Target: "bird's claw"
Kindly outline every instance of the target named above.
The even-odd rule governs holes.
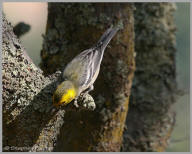
[[[75,99],[74,101],[74,105],[77,109],[79,106],[77,102],[77,99]]]

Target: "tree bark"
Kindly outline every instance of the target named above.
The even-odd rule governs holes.
[[[175,61],[175,28],[172,14],[175,8],[173,3],[135,3],[134,19],[132,4],[128,3],[119,4],[101,3],[66,4],[54,3],[48,4],[49,10],[47,29],[41,54],[42,58],[41,68],[43,72],[35,66],[27,55],[24,49],[14,34],[11,25],[3,17],[3,41],[2,45],[3,57],[3,68],[2,72],[3,90],[3,151],[120,151],[120,146],[122,151],[164,151],[171,133],[174,126],[174,114],[171,110],[171,106],[175,101],[176,88]],[[110,44],[111,48],[107,48],[104,55],[99,76],[95,84],[95,90],[91,93],[96,103],[96,111],[88,110],[70,109],[70,104],[66,108],[57,110],[52,107],[52,102],[51,98],[57,84],[61,81],[60,72],[55,73],[56,69],[62,70],[65,65],[76,55],[80,52],[94,45],[105,30],[107,26],[119,20],[122,21],[124,27],[113,39]],[[129,111],[126,122],[126,128],[124,131],[124,124],[128,109],[130,91],[132,83],[133,74],[135,69],[134,54],[134,39],[136,44],[135,49],[137,53],[136,60],[136,64],[137,68],[133,84],[131,96],[131,102],[129,106]],[[44,77],[44,75],[54,73],[50,76]],[[134,38],[134,26],[135,28],[136,38]],[[124,141],[122,146],[122,134]]]
[[[41,144],[42,138],[47,139],[46,144],[51,144],[53,138],[49,137],[49,134],[46,135],[47,129],[51,132],[56,131],[51,135],[56,136],[58,132],[57,127],[57,122],[61,124],[63,120],[57,121],[60,119],[57,117],[62,117],[63,111],[54,114],[46,113],[46,109],[50,106],[51,98],[51,93],[53,89],[52,79],[46,78],[42,75],[42,71],[38,69],[26,55],[25,53],[25,49],[21,46],[19,41],[13,33],[13,30],[10,24],[3,17],[3,40],[2,44],[3,62],[2,61],[3,68],[2,72],[3,94],[2,96],[3,100],[3,151],[28,151],[37,144],[43,148],[42,150],[46,150],[46,145]],[[54,126],[56,130],[52,129],[50,126]]]
[[[94,90],[92,94],[95,100],[97,106],[95,111],[90,113],[89,111],[81,112],[76,113],[72,111],[67,113],[64,118],[65,124],[60,131],[56,147],[53,151],[119,151],[122,143],[122,136],[124,128],[124,124],[128,109],[129,98],[133,75],[135,67],[134,58],[134,25],[132,5],[130,4],[96,3],[64,3],[48,3],[48,16],[47,29],[41,54],[42,59],[41,66],[46,75],[55,72],[57,68],[62,70],[67,63],[76,55],[84,50],[93,46],[105,30],[113,23],[120,21],[122,22],[124,27],[112,40],[110,44],[111,48],[107,48],[104,55],[99,76],[96,81]]]
[[[134,43],[133,14],[131,5],[97,4],[94,6],[87,4],[73,4],[65,5],[51,3],[49,6],[49,17],[47,27],[47,34],[45,37],[44,51],[41,55],[46,59],[45,49],[51,48],[50,51],[57,51],[61,44],[62,46],[59,53],[64,51],[61,59],[58,58],[62,55],[54,54],[53,58],[49,57],[51,61],[56,63],[58,59],[64,66],[75,55],[79,52],[90,47],[97,42],[99,38],[106,28],[102,26],[108,23],[115,22],[115,18],[121,19],[124,27],[110,43],[111,49],[107,49],[104,56],[99,77],[96,83],[93,95],[97,106],[96,110],[92,111],[88,110],[67,110],[67,108],[57,110],[52,108],[52,102],[51,98],[56,86],[60,80],[60,73],[55,73],[47,77],[44,76],[42,71],[35,66],[25,52],[25,49],[21,46],[19,41],[13,33],[11,25],[3,17],[3,42],[2,46],[3,52],[3,151],[119,151],[121,146],[123,129],[128,107],[129,97],[134,70]],[[56,67],[53,62],[50,66],[42,65],[51,70]],[[71,16],[74,13],[81,15],[72,20]],[[89,15],[89,11],[93,12],[89,18],[83,15]],[[51,16],[51,11],[60,13]],[[72,8],[73,5],[81,6],[78,10],[78,7]],[[103,12],[101,16],[97,16],[99,12]],[[114,13],[110,14],[112,8]],[[54,47],[54,43],[49,45],[53,41],[56,45]],[[76,10],[81,12],[74,12]],[[88,21],[85,19],[92,19]],[[56,28],[52,27],[59,26]]]
[[[31,60],[27,55],[24,48],[21,46],[19,41],[14,34],[11,26],[3,16],[3,31],[2,36],[3,40],[2,45],[2,52],[3,56],[2,63],[3,68],[2,71],[3,95],[2,93],[3,103],[3,151],[53,151],[56,143],[57,137],[64,122],[63,117],[65,112],[75,109],[77,113],[78,112],[83,109],[86,110],[91,110],[89,103],[86,104],[86,108],[83,104],[77,109],[72,106],[57,110],[52,105],[52,94],[61,78],[59,71],[48,77],[44,77],[42,71],[33,64]]]
[[[165,151],[169,141],[169,138],[173,129],[175,120],[174,121],[175,115],[171,109],[172,105],[175,101],[175,95],[177,92],[176,80],[175,55],[176,51],[175,46],[175,26],[173,18],[173,13],[175,10],[175,3],[135,3],[136,9],[134,13],[135,23],[135,50],[137,54],[136,59],[136,68],[130,100],[130,107],[126,122],[127,129],[124,132],[124,141],[122,151]]]

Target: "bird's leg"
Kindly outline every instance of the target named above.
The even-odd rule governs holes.
[[[86,91],[86,93],[88,93],[93,90],[94,90],[94,86],[92,84]]]
[[[90,87],[85,90],[85,91],[81,93],[82,95],[83,96],[84,96],[94,89],[94,86],[92,84]]]
[[[77,101],[80,97],[81,102],[85,97],[86,99],[86,95],[95,88],[94,87],[92,84],[91,86],[81,93],[79,97],[77,98],[74,99],[74,104],[77,108],[79,106],[78,103],[78,101]]]
[[[80,107],[79,106],[77,102],[77,98],[75,98],[74,100],[74,104],[76,107]]]
[[[94,86],[92,85],[80,94],[82,99],[83,98],[88,94],[88,93],[94,89]]]

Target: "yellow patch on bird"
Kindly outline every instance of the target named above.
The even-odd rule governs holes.
[[[67,90],[67,91],[62,97],[58,104],[64,104],[65,105],[69,103],[75,98],[76,94],[76,93],[75,89],[71,89]]]

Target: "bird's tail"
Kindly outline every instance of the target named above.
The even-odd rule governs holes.
[[[107,29],[101,37],[99,41],[98,42],[97,41],[96,48],[99,48],[103,53],[105,49],[111,40],[119,29],[117,26],[115,27],[111,27]]]

